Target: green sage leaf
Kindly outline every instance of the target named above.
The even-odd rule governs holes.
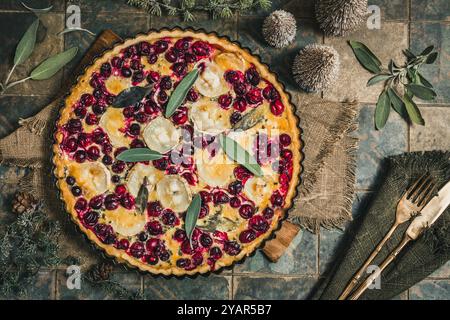
[[[74,58],[77,53],[78,49],[77,47],[73,47],[63,52],[50,57],[44,61],[33,70],[30,75],[30,78],[34,80],[45,80],[50,78]]]
[[[429,54],[434,50],[434,46],[432,45],[423,50],[421,54],[419,55],[425,56]]]
[[[407,89],[414,95],[421,99],[426,100],[431,100],[435,99],[437,95],[434,90],[425,86],[418,84],[410,84],[406,85]]]
[[[419,79],[420,83],[421,84],[427,87],[432,89],[433,87],[433,86],[423,75],[418,72],[417,75]]]
[[[425,62],[428,64],[433,64],[436,60],[438,56],[438,54],[439,53],[435,52],[431,54],[426,58]]]
[[[192,235],[194,230],[196,226],[200,211],[202,202],[199,194],[196,194],[193,198],[187,210],[185,218],[185,226],[184,226],[186,234],[190,242],[191,249],[192,247],[193,249],[192,242]]]
[[[148,148],[132,148],[134,149],[129,149],[122,152],[117,156],[117,159],[121,161],[128,162],[133,162],[148,161],[161,159],[164,156],[158,152],[152,150]]]
[[[409,116],[412,122],[420,125],[424,125],[425,123],[424,119],[422,117],[419,109],[407,92],[406,92],[402,99],[404,103]]]
[[[238,130],[247,130],[253,127],[263,120],[264,118],[264,109],[262,108],[255,108],[244,115],[233,127],[233,129]]]
[[[408,120],[409,118],[406,108],[402,100],[395,90],[391,88],[388,88],[387,91],[391,104],[393,108],[403,119]]]
[[[389,74],[378,74],[380,75],[376,75],[369,79],[367,86],[371,86],[376,84],[377,83],[388,80],[389,79],[393,76]]]
[[[173,115],[176,110],[184,101],[186,97],[188,92],[191,88],[197,79],[199,74],[199,69],[195,68],[184,77],[172,93],[170,97],[166,108],[165,115],[167,118]]]
[[[356,57],[362,66],[367,70],[373,73],[380,73],[381,71],[381,61],[375,56],[371,50],[362,43],[360,42],[353,41],[349,41],[349,43]]]
[[[378,101],[376,105],[375,114],[375,121],[376,129],[378,130],[382,129],[385,125],[388,119],[390,112],[390,100],[388,95],[386,91],[383,91],[380,95]]]
[[[408,49],[404,49],[403,52],[404,54],[407,58],[409,60],[415,59],[417,56]]]
[[[34,49],[36,41],[36,37],[39,24],[39,19],[36,19],[30,26],[24,34],[17,46],[15,53],[14,60],[14,65],[16,66],[24,62],[32,53]]]
[[[148,189],[148,180],[147,176],[145,176],[141,185],[138,192],[135,203],[136,203],[136,207],[139,213],[142,214],[145,212],[147,205],[149,192]]]
[[[235,161],[243,166],[256,176],[264,176],[261,168],[258,164],[255,158],[252,156],[242,147],[234,140],[230,138],[223,134],[219,135],[219,142],[221,147],[225,153],[231,160]]]
[[[122,91],[115,97],[111,107],[118,108],[123,108],[134,105],[136,103],[140,102],[144,97],[150,93],[153,88],[153,85],[145,87],[135,86],[127,88]]]

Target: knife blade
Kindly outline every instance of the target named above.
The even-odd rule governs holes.
[[[418,238],[423,232],[427,228],[431,227],[442,214],[445,210],[450,204],[450,180],[438,191],[438,195],[432,198],[428,204],[423,208],[421,212],[411,223],[406,232],[409,237],[414,240]]]

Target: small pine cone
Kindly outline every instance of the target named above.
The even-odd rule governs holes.
[[[302,89],[308,92],[315,92],[328,89],[335,83],[338,77],[340,68],[340,60],[338,52],[332,47],[323,45],[312,44],[305,47],[295,58],[292,69],[293,75],[295,80]]]
[[[111,263],[103,262],[92,267],[90,274],[91,279],[96,282],[109,280],[110,276],[111,272],[112,272],[114,267]]]
[[[12,211],[17,214],[21,214],[26,212],[29,213],[36,211],[38,205],[38,201],[36,199],[31,193],[24,192],[18,191],[14,196],[14,198],[12,202]]]
[[[277,10],[272,13],[264,20],[262,32],[265,39],[270,45],[277,48],[281,48],[285,47],[289,45],[294,41],[296,34],[297,29],[295,17],[290,13],[286,11],[282,10]]]
[[[329,36],[344,36],[356,30],[361,25],[368,15],[368,0],[317,0],[315,10],[316,18],[325,34]]]

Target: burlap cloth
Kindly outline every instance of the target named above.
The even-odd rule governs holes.
[[[289,219],[293,222],[314,232],[321,226],[328,227],[341,227],[344,222],[351,219],[351,204],[354,192],[354,178],[355,160],[354,156],[357,140],[350,135],[356,128],[355,120],[358,110],[357,103],[338,103],[325,101],[315,96],[295,94],[293,100],[300,118],[303,131],[302,138],[305,142],[304,153],[302,184],[299,188],[300,192],[290,213]],[[57,99],[34,116],[20,121],[21,127],[8,136],[0,140],[0,158],[1,164],[31,168],[30,172],[18,182],[21,189],[31,191],[43,200],[47,208],[51,211],[60,211],[61,207],[54,184],[52,180],[50,147],[52,143],[51,138],[61,101]],[[92,57],[104,50],[120,39],[110,31],[105,31],[95,42],[73,74],[78,74],[86,64],[92,61]],[[66,92],[71,83],[66,83],[60,92]]]

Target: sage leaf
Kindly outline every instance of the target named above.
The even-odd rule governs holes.
[[[402,100],[395,90],[391,88],[388,88],[387,91],[391,104],[393,108],[403,119],[408,120],[409,118],[406,108]]]
[[[433,64],[436,60],[438,56],[438,54],[439,53],[435,52],[431,54],[427,57],[425,62],[428,64]]]
[[[221,147],[224,151],[227,156],[232,160],[242,165],[246,168],[252,173],[256,176],[264,176],[261,168],[258,164],[254,157],[252,156],[242,147],[234,140],[230,138],[223,134],[219,135],[219,143]]]
[[[402,99],[404,103],[409,116],[409,117],[413,123],[415,123],[419,125],[423,125],[426,123],[425,122],[420,113],[420,111],[415,103],[409,95],[407,91]]]
[[[121,161],[128,162],[133,162],[148,161],[161,159],[164,156],[158,152],[155,151],[148,148],[132,148],[134,149],[129,149],[122,152],[117,156],[117,159]]]
[[[418,73],[417,74],[418,78],[420,83],[421,84],[427,87],[432,89],[433,87],[433,86],[422,74]]]
[[[375,110],[375,121],[376,129],[378,130],[382,129],[385,125],[388,119],[390,112],[390,100],[388,95],[386,91],[384,91],[380,94]]]
[[[145,176],[141,185],[139,189],[138,194],[136,198],[136,207],[139,213],[142,214],[145,212],[147,205],[148,197],[149,193],[148,188],[148,180],[147,176]]]
[[[381,71],[380,67],[381,65],[381,61],[375,56],[371,50],[362,43],[360,42],[353,41],[349,41],[349,43],[356,57],[362,66],[367,70],[373,73],[380,73]]]
[[[408,49],[404,49],[403,51],[404,55],[409,59],[407,60],[411,60],[416,58],[416,55],[413,53]]]
[[[393,76],[389,74],[378,74],[380,75],[376,75],[369,79],[367,86],[371,86],[376,84],[377,83],[388,80],[389,79]]]
[[[200,211],[202,202],[201,200],[201,196],[197,193],[193,198],[187,210],[185,218],[185,231],[190,243],[191,248],[193,248],[192,242],[192,238],[193,232],[196,226]]]
[[[264,118],[264,113],[263,108],[255,108],[249,112],[244,115],[233,127],[233,129],[238,130],[247,130],[253,127],[263,120]]]
[[[16,66],[24,62],[32,53],[34,49],[36,41],[36,37],[39,24],[39,19],[36,19],[30,26],[24,34],[17,46],[15,53],[14,60],[14,65]]]
[[[420,55],[425,56],[429,54],[434,50],[434,46],[432,45],[424,49]]]
[[[195,68],[185,76],[178,85],[172,93],[170,97],[165,111],[165,115],[167,118],[173,115],[176,110],[184,101],[189,91],[197,79],[199,75],[199,68]]]
[[[44,61],[33,70],[30,75],[30,78],[34,80],[45,80],[50,78],[74,58],[77,53],[78,49],[77,47],[73,47],[63,52],[58,54],[57,54],[49,58]]]
[[[413,94],[419,98],[425,100],[431,100],[435,99],[437,95],[434,90],[428,87],[418,84],[410,84],[406,85],[407,89]]]
[[[123,108],[134,105],[136,103],[140,102],[144,97],[150,93],[153,88],[153,85],[145,87],[137,86],[130,87],[123,90],[115,97],[111,105],[112,107],[117,108]]]

